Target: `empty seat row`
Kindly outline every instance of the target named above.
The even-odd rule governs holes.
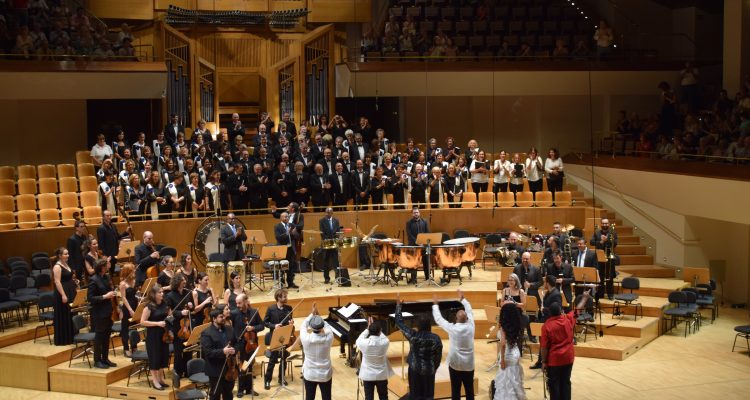
[[[102,212],[100,206],[90,206],[82,209],[77,207],[65,208],[61,210],[55,209],[43,209],[38,212],[34,210],[26,210],[15,213],[8,211],[0,211],[0,231],[6,231],[16,229],[31,229],[39,227],[54,227],[62,225],[67,226],[72,226],[77,218],[81,218],[88,224],[100,224]]]
[[[58,194],[52,193],[44,193],[36,196],[31,194],[25,194],[16,196],[0,195],[0,211],[18,211],[44,209],[78,207],[79,205],[83,207],[99,205],[98,191],[85,191],[80,193],[72,192],[66,192]]]
[[[80,191],[96,191],[98,186],[97,176],[92,175],[90,176],[81,176],[79,180],[75,177],[51,178],[43,178],[38,181],[35,179],[29,178],[19,179],[17,183],[10,179],[0,179],[0,196],[5,195],[20,195],[29,194],[33,195],[39,193],[55,193],[78,192],[80,183]]]
[[[471,208],[478,207],[482,208],[503,207],[549,207],[554,205],[558,207],[568,207],[572,206],[572,193],[569,191],[556,192],[554,201],[552,192],[546,191],[542,191],[536,192],[536,196],[531,192],[526,191],[517,193],[509,192],[499,192],[496,197],[493,192],[482,192],[478,193],[470,192],[465,192],[462,201],[462,208]]]
[[[78,171],[78,176],[85,176],[94,175],[94,167],[89,158],[86,162],[79,163],[77,167],[72,164],[60,164],[56,165],[48,164],[44,164],[36,166],[32,165],[20,165],[16,167],[8,166],[0,166],[0,179],[8,179],[12,180],[31,179],[59,178],[68,177],[76,177],[76,168]]]

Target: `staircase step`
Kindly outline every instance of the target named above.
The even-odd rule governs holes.
[[[625,265],[652,265],[654,262],[653,256],[649,255],[619,255],[620,259],[620,264]]]
[[[578,190],[573,191],[572,189],[571,194],[572,198],[575,199],[583,199],[585,195],[584,194],[582,191],[576,191]]]
[[[628,275],[643,278],[675,278],[675,272],[674,268],[657,265],[621,265],[617,266],[617,270],[623,273],[630,274]],[[620,249],[619,245],[617,249]]]
[[[642,245],[618,245],[616,250],[617,254],[622,255],[646,255],[646,246]]]
[[[636,245],[640,244],[640,238],[639,236],[629,235],[619,235],[618,233],[618,248],[623,245]]]
[[[618,240],[620,235],[633,235],[633,227],[631,226],[621,226],[617,225],[615,228],[615,232],[616,231],[618,235]]]

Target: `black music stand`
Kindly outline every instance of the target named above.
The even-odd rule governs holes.
[[[441,244],[443,234],[440,232],[436,233],[418,233],[416,240],[416,244],[420,245],[425,246],[428,265],[429,278],[416,287],[420,287],[424,285],[435,285],[436,287],[440,287],[444,286],[434,280],[434,268],[431,262],[431,246]]]
[[[280,386],[277,389],[270,397],[276,397],[283,389],[293,394],[298,394],[283,383],[286,367],[286,363],[283,355],[287,350],[290,347],[295,343],[290,343],[290,337],[295,326],[290,324],[274,329],[271,339],[271,344],[267,346],[269,351],[281,351],[280,364],[280,374],[282,378]]]
[[[595,295],[598,288],[600,280],[597,267],[574,267],[573,269],[575,282],[582,282],[582,284],[577,286],[582,286],[584,292],[588,289],[592,290],[592,296],[594,300],[594,313],[597,313],[599,318],[600,336],[603,336],[602,321],[602,311],[598,296]],[[592,328],[584,323],[584,343],[586,335]],[[596,316],[592,314],[592,318],[596,318]],[[595,337],[596,335],[595,329],[593,333]]]
[[[266,290],[260,287],[258,278],[253,272],[253,262],[258,261],[259,257],[254,259],[254,251],[255,245],[259,245],[263,246],[268,243],[263,230],[245,230],[248,239],[243,243],[248,247],[249,255],[246,255],[244,261],[246,265],[250,264],[250,273],[245,283],[246,286],[250,282],[250,289],[252,289],[252,285],[254,285],[261,291]]]

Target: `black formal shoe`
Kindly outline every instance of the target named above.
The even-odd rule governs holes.
[[[265,383],[264,381],[264,389],[266,390],[270,390],[270,381],[266,381]]]
[[[539,369],[543,366],[542,365],[541,363],[536,363],[532,365],[531,364],[530,369]]]
[[[533,336],[528,340],[532,343],[537,343],[537,341],[536,337]]]
[[[236,395],[237,398],[242,398],[244,395],[244,391],[240,390],[239,389]]]
[[[290,289],[299,289],[299,286],[298,286],[294,284],[291,284],[287,287]]]
[[[117,364],[107,359],[103,362],[108,365],[110,367],[117,367]]]
[[[169,388],[167,387],[171,386],[165,383],[161,383],[161,386],[165,388]]]
[[[105,363],[97,361],[94,366],[97,368],[102,369],[108,369],[109,367],[109,365]]]
[[[331,284],[331,283],[330,279],[326,279],[325,281],[324,279],[324,284]]]

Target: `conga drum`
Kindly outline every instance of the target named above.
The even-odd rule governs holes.
[[[213,292],[215,296],[221,296],[224,292],[224,264],[221,262],[210,262],[206,264],[206,273],[209,279],[209,287]]]
[[[324,239],[321,244],[321,247],[326,250],[330,250],[335,249],[338,247],[336,240],[337,239]]]
[[[237,273],[241,276],[241,280],[243,287],[246,281],[246,274],[245,263],[242,261],[232,261],[227,264],[227,286],[231,288],[232,286],[231,279],[231,275],[233,271]],[[211,278],[208,279],[211,280]]]

